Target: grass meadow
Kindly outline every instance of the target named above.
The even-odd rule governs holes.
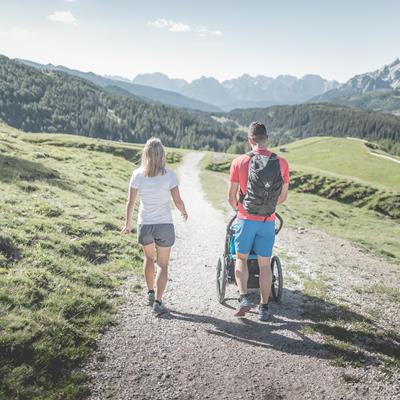
[[[78,399],[86,396],[85,377],[78,369],[93,348],[97,336],[111,322],[118,300],[116,290],[127,278],[141,270],[141,255],[134,235],[121,237],[119,233],[124,221],[124,210],[130,173],[140,158],[141,147],[66,135],[26,134],[4,125],[0,125],[0,313],[0,399]],[[172,165],[179,162],[182,153],[170,150],[168,158]]]

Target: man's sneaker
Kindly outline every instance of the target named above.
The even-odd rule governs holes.
[[[250,311],[251,307],[251,305],[249,301],[247,296],[241,296],[239,302],[239,306],[234,315],[234,316],[238,317],[242,317],[245,316],[246,312]]]
[[[167,313],[168,311],[160,302],[156,301],[154,301],[153,308],[153,312],[155,316],[160,316]]]
[[[149,306],[153,306],[155,299],[155,292],[153,291],[148,291],[148,295],[147,293],[148,299],[148,304]]]
[[[269,311],[268,306],[260,305],[259,308],[258,312],[259,320],[262,321],[267,321],[269,320],[271,315]]]

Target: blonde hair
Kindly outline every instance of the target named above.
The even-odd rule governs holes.
[[[149,177],[153,177],[165,174],[165,167],[166,161],[165,152],[164,148],[160,139],[156,138],[150,138],[146,143],[143,149],[142,156],[141,164],[143,169],[144,176]]]

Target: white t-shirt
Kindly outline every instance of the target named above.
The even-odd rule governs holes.
[[[143,224],[145,225],[154,224],[173,223],[170,206],[170,190],[178,185],[178,180],[174,171],[167,169],[163,175],[152,177],[145,177],[141,167],[135,170],[134,169],[130,182],[130,187],[138,190],[138,194],[140,198],[140,202],[138,220],[138,224]]]

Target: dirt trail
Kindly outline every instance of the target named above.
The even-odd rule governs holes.
[[[273,319],[267,323],[258,322],[255,312],[240,321],[232,316],[237,293],[233,286],[228,287],[228,300],[225,307],[217,303],[215,293],[215,264],[222,251],[225,232],[225,217],[207,202],[201,188],[198,164],[202,157],[201,153],[188,153],[179,170],[182,195],[189,211],[189,221],[185,224],[175,212],[177,239],[171,261],[169,286],[164,300],[171,313],[168,318],[154,318],[145,303],[144,294],[135,294],[128,290],[124,294],[126,301],[120,310],[116,325],[112,327],[100,338],[97,353],[85,369],[91,376],[92,399],[313,399],[395,399],[399,392],[398,386],[371,379],[367,369],[362,369],[356,382],[345,383],[343,379],[344,368],[333,367],[329,361],[329,353],[326,347],[302,333],[304,319],[299,315],[303,299],[299,291],[286,289],[283,305],[272,304]],[[289,232],[278,240],[278,250],[285,248],[288,253],[304,252],[307,245],[306,233]],[[343,246],[338,242],[338,252],[343,252]]]

